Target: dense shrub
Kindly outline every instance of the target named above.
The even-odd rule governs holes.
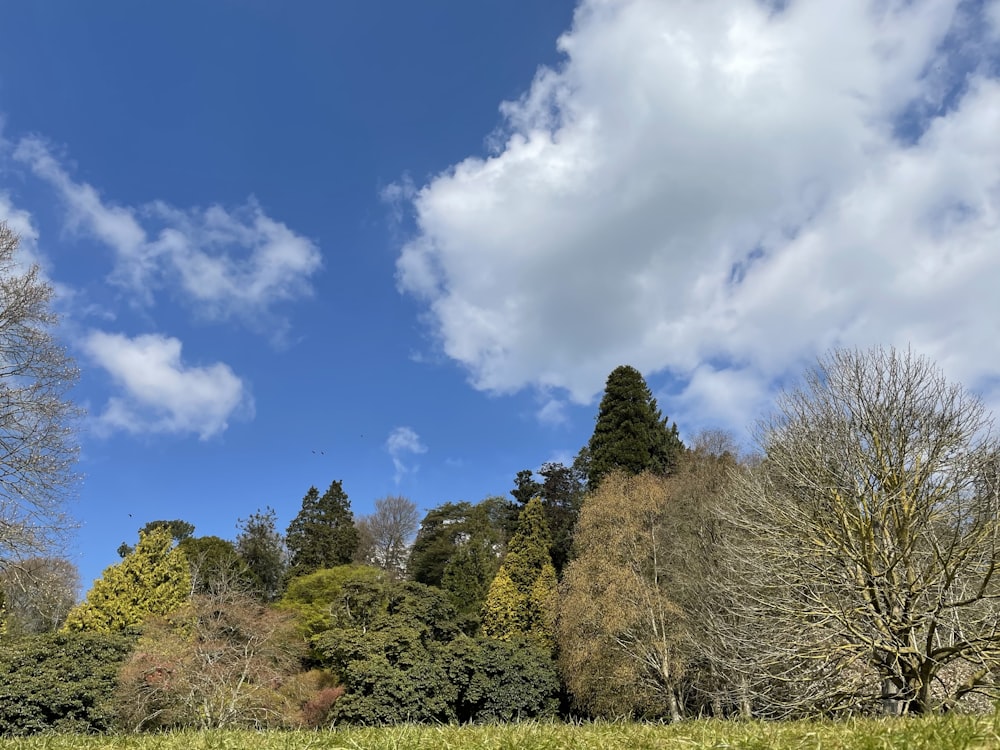
[[[111,728],[113,721],[111,698],[115,689],[118,668],[132,650],[132,642],[123,636],[88,632],[76,633],[61,632],[19,638],[0,643],[0,735],[26,735],[49,731],[104,732]]]

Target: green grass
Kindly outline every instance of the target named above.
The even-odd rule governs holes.
[[[237,731],[185,732],[157,735],[82,736],[56,735],[0,740],[0,750],[251,750],[637,750],[702,748],[760,750],[768,748],[798,748],[813,750],[887,750],[891,748],[939,750],[985,750],[1000,747],[1000,714],[991,717],[960,716],[896,719],[801,722],[746,722],[690,721],[668,726],[627,723],[607,723],[572,725],[538,723],[530,724],[466,727],[440,726],[410,726],[374,729],[346,728],[315,732],[247,732]]]

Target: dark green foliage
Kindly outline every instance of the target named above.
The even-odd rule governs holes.
[[[190,566],[192,585],[192,593],[203,594],[232,589],[249,592],[255,589],[255,579],[248,566],[240,556],[234,544],[217,536],[185,537],[178,545],[187,558]]]
[[[497,554],[503,549],[507,537],[504,528],[513,505],[501,497],[490,497],[475,505],[467,502],[446,503],[429,511],[422,522],[413,546],[407,568],[411,580],[433,586],[442,586],[446,567],[461,548],[471,542],[486,546]]]
[[[554,716],[558,708],[559,683],[551,653],[527,640],[519,639],[504,642],[486,638],[474,639],[463,637],[452,641],[443,653],[450,681],[457,693],[455,715],[458,722],[506,722],[532,718],[546,718]]]
[[[335,627],[313,639],[317,647],[325,657],[330,669],[341,677],[347,693],[334,704],[331,714],[335,721],[366,724],[388,724],[415,721],[454,721],[455,691],[438,656],[442,646],[459,635],[454,620],[455,613],[442,592],[415,582],[383,583],[354,581],[344,586],[340,601],[334,608]]]
[[[591,490],[596,489],[603,477],[616,468],[635,475],[647,470],[662,475],[671,472],[684,448],[678,434],[676,424],[671,425],[659,410],[650,390],[639,371],[629,366],[620,366],[609,375],[594,431],[589,443],[590,460],[589,464],[588,485]]]
[[[473,537],[457,548],[445,568],[440,587],[446,591],[459,616],[460,627],[466,634],[473,634],[478,630],[480,611],[492,581],[496,574],[499,566],[499,558],[488,540],[481,537]]]
[[[250,572],[253,587],[258,597],[265,601],[275,601],[281,594],[287,563],[287,558],[284,540],[276,528],[276,512],[268,506],[264,511],[259,510],[248,518],[239,520],[240,531],[236,543],[236,550]]]
[[[115,690],[117,670],[131,651],[132,642],[124,636],[94,633],[69,633],[63,632],[26,637],[0,642],[0,735],[26,735],[44,732],[104,732],[111,729],[113,721],[111,699]]]
[[[518,504],[523,507],[534,497],[540,493],[542,485],[534,479],[534,474],[529,468],[518,472],[515,478],[515,487],[510,493]]]
[[[315,487],[311,487],[303,498],[301,510],[289,525],[286,534],[286,543],[290,556],[289,575],[293,577],[310,573],[319,569],[348,564],[353,560],[359,541],[359,535],[355,526],[349,500],[339,480],[333,482],[321,497]]]

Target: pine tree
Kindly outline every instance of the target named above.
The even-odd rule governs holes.
[[[328,489],[321,497],[315,487],[311,487],[303,499],[301,510],[289,526],[286,535],[286,543],[291,557],[289,575],[293,577],[310,573],[319,569],[348,564],[352,561],[359,542],[359,533],[355,526],[349,500],[341,485],[341,480],[333,481]]]
[[[287,564],[287,554],[284,539],[276,527],[276,512],[268,506],[263,511],[259,510],[248,518],[239,520],[240,532],[236,541],[236,549],[239,556],[248,569],[257,595],[265,601],[274,601],[281,595]]]
[[[173,546],[170,529],[158,527],[147,533],[141,533],[139,542],[133,551],[121,562],[106,569],[101,578],[95,581],[85,601],[69,612],[63,630],[85,630],[109,633],[122,632],[141,626],[148,617],[170,613],[186,603],[191,593],[191,579],[188,561],[183,551]]]
[[[656,401],[641,374],[635,368],[626,365],[616,368],[608,377],[595,428],[589,443],[590,457],[588,480],[589,489],[594,490],[606,474],[616,468],[634,476],[647,470],[664,476],[672,471],[684,447],[678,435],[676,424],[669,424],[658,408]]]

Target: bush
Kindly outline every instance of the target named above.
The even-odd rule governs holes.
[[[88,632],[78,633],[61,632],[19,638],[0,644],[0,735],[26,735],[49,731],[106,732],[112,727],[114,717],[111,701],[116,685],[117,670],[132,649],[132,642],[123,636]]]

